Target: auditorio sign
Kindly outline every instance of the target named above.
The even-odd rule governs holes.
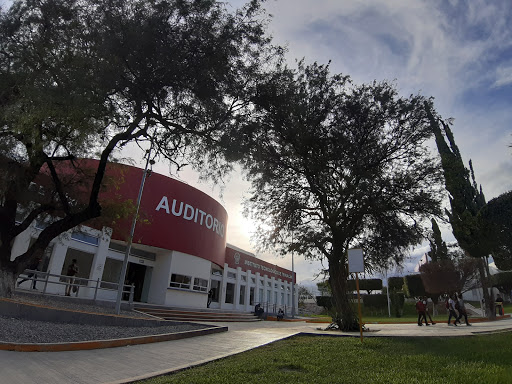
[[[146,179],[140,207],[140,219],[136,227],[133,242],[160,248],[164,250],[173,250],[200,257],[211,261],[220,266],[224,266],[226,241],[227,213],[222,205],[206,194],[184,183],[166,176],[154,172]],[[109,188],[102,194],[102,198],[136,201],[143,173],[142,169],[120,164],[110,164],[107,168],[107,175],[115,181],[115,188]],[[112,238],[126,241],[132,219],[125,219],[120,221],[115,225]]]

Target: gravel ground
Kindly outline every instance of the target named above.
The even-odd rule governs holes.
[[[180,332],[208,328],[209,326],[191,323],[171,322],[166,325],[154,327],[139,327],[92,325],[50,322],[13,318],[0,315],[0,342],[27,343],[50,343],[103,340]],[[114,309],[95,305],[82,304],[76,300],[61,301],[53,300],[51,296],[46,296],[15,294],[12,299],[18,301],[63,309],[84,311],[105,314],[114,313]],[[133,317],[144,317],[142,314],[130,311],[122,311],[121,315]]]
[[[0,316],[0,341],[4,342],[23,343],[51,343],[102,340],[124,338],[159,334],[174,333],[192,330],[207,328],[207,326],[196,324],[177,323],[176,325],[170,325],[155,327],[131,327],[117,326],[83,325],[60,323],[46,322],[12,318]]]

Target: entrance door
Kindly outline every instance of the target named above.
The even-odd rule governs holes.
[[[139,302],[141,301],[146,271],[147,266],[130,262],[128,264],[125,283],[129,285],[134,284],[135,287],[134,292],[134,301]]]

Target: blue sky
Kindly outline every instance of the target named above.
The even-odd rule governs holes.
[[[403,95],[419,93],[434,97],[437,111],[445,118],[454,117],[453,133],[465,161],[473,160],[477,181],[482,184],[487,200],[512,189],[512,115],[512,5],[509,0],[469,0],[465,1],[449,0],[364,0],[267,0],[264,5],[273,16],[269,28],[275,42],[288,47],[287,57],[291,65],[298,59],[305,58],[306,62],[325,63],[331,59],[331,72],[349,75],[358,83],[380,80],[393,80]],[[229,214],[228,242],[252,252],[256,248],[250,241],[250,232],[255,226],[241,214],[241,202],[248,188],[239,173],[233,173],[223,188],[223,196],[219,197],[219,187],[199,183],[195,174],[185,171],[179,177],[223,202]],[[296,268],[299,282],[307,283],[320,267],[320,263],[308,263],[296,257]],[[411,258],[404,267],[405,272],[414,270],[418,259],[429,247],[423,246],[411,250]],[[290,268],[290,259],[277,259],[272,254],[260,254],[263,259]],[[446,240],[453,240],[450,230],[447,226],[442,230]],[[164,164],[154,169],[165,174],[169,171]],[[239,7],[244,1],[232,0],[228,6]]]

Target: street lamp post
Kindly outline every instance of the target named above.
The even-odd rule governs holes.
[[[292,247],[292,253],[291,252],[292,260],[292,287],[291,298],[292,302],[291,317],[294,318],[295,316],[295,288],[294,269],[294,252]],[[292,232],[292,245],[293,247],[293,230]]]
[[[120,314],[122,296],[124,288],[124,283],[126,276],[128,261],[131,249],[135,229],[139,210],[143,191],[146,178],[148,175],[148,169],[149,165],[155,163],[150,159],[152,148],[152,143],[151,146],[147,153],[147,158],[145,168],[143,172],[142,178],[137,199],[136,206],[136,210],[133,218],[130,232],[127,246],[119,279],[115,310],[116,314]]]

